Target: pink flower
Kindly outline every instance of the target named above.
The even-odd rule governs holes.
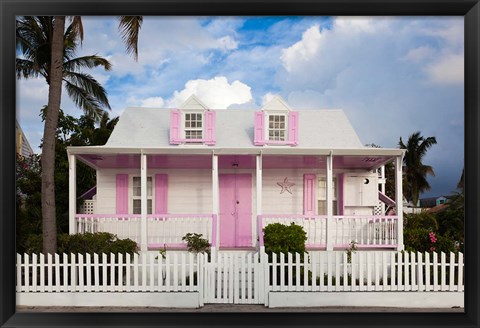
[[[431,247],[430,250],[430,251],[434,252],[432,251],[435,251],[435,247]]]
[[[435,234],[432,232],[430,232],[429,235],[430,240],[433,244],[434,243],[437,241]]]

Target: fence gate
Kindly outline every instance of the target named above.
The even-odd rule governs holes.
[[[255,304],[264,304],[264,288],[265,288],[263,267],[260,262],[260,258],[258,253],[220,252],[212,256],[211,260],[206,262],[204,266],[205,270],[204,279],[204,295],[205,303]]]

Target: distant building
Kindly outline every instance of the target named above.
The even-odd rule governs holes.
[[[16,122],[16,154],[18,154],[22,156],[23,157],[28,157],[34,153],[28,141],[19,124],[17,120]]]
[[[420,207],[423,208],[432,208],[439,205],[446,204],[449,200],[449,196],[445,197],[446,196],[440,196],[436,197],[432,197],[420,199]]]

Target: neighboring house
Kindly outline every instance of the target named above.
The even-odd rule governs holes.
[[[19,124],[17,120],[16,122],[16,139],[15,137],[16,143],[16,154],[18,154],[23,157],[29,157],[29,156],[34,154],[34,153],[28,141]]]
[[[70,171],[70,233],[106,231],[137,241],[142,251],[153,250],[165,247],[172,249],[185,249],[182,237],[189,232],[202,233],[216,250],[263,248],[262,229],[269,223],[278,222],[288,224],[293,222],[302,226],[307,232],[307,249],[346,249],[354,240],[359,248],[372,249],[403,249],[402,161],[405,150],[364,147],[342,110],[293,110],[279,97],[275,97],[260,110],[212,109],[193,95],[177,109],[126,108],[105,146],[68,147]],[[77,159],[95,169],[97,174],[96,194],[89,214],[76,213],[76,163]],[[384,194],[384,165],[392,162],[396,165],[396,195],[394,201]],[[385,215],[385,207],[396,207],[393,215]]]

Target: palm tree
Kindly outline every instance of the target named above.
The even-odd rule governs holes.
[[[37,58],[37,53],[47,57],[47,59],[33,61],[30,66],[25,62],[20,74],[17,64],[17,76],[29,77],[38,76],[43,71],[49,87],[47,111],[45,119],[42,153],[42,210],[43,232],[43,253],[56,253],[56,230],[54,177],[55,157],[55,135],[58,123],[62,90],[62,83],[64,79],[64,56],[68,48],[64,38],[65,22],[65,16],[46,17],[51,23],[48,35],[41,31],[41,25],[32,23],[42,18],[24,17],[25,21],[17,20],[17,46],[27,59]],[[121,16],[119,25],[119,29],[127,48],[127,53],[133,53],[135,58],[138,59],[138,35],[143,20],[142,16]],[[86,105],[90,102],[90,110],[99,114],[101,112],[94,109],[102,106],[102,102],[95,103],[96,99],[90,98],[91,93],[82,93],[72,85],[68,90],[69,94],[76,93],[78,97],[73,97],[77,104],[81,103]],[[80,16],[74,16],[71,21],[70,29],[75,42],[83,40],[83,28]],[[49,39],[50,43],[41,42],[29,48],[27,41],[36,35],[43,35],[44,40]],[[19,35],[18,30],[27,27],[30,21],[32,29],[26,29],[23,35]],[[85,62],[83,66],[90,67]],[[38,64],[43,62],[44,66]]]
[[[422,161],[428,149],[432,146],[437,143],[436,138],[434,137],[429,137],[425,138],[418,131],[409,136],[406,146],[403,142],[400,136],[399,147],[406,150],[405,156],[403,161],[404,163],[405,170],[404,194],[408,201],[412,201],[415,207],[418,202],[419,196],[421,192],[428,190],[431,188],[427,180],[427,175],[435,175],[433,168],[428,165],[424,165]]]
[[[52,253],[56,251],[56,238],[55,192],[54,185],[55,155],[55,133],[58,123],[58,117],[59,111],[50,109],[59,108],[61,95],[52,91],[62,87],[63,81],[68,94],[75,104],[88,115],[95,117],[100,117],[104,108],[110,109],[105,89],[91,75],[81,72],[83,68],[103,67],[108,71],[111,67],[110,63],[105,59],[95,55],[89,56],[75,57],[76,51],[81,33],[73,22],[67,28],[65,32],[60,34],[60,53],[52,51],[54,43],[58,42],[55,33],[62,32],[62,28],[54,32],[54,24],[62,24],[66,22],[58,20],[54,22],[53,17],[45,16],[36,17],[30,16],[25,16],[18,19],[16,32],[17,48],[23,54],[23,58],[16,58],[16,66],[17,78],[43,77],[49,85],[49,95],[45,118],[41,160],[42,170],[42,202],[43,248],[45,253]]]

